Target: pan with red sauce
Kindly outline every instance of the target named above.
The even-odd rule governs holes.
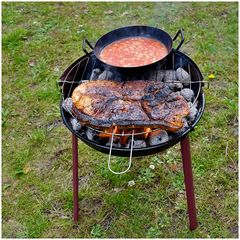
[[[131,37],[115,41],[107,46],[101,51],[100,55],[100,59],[107,64],[119,67],[136,67],[151,64],[164,58],[168,53],[168,51],[164,44],[157,40],[144,37]]]

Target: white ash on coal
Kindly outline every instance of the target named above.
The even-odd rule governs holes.
[[[148,142],[150,146],[152,146],[160,144],[168,141],[169,139],[169,137],[167,131],[163,130],[158,130],[154,131],[150,133],[149,134],[149,140]]]
[[[73,105],[72,98],[66,98],[62,103],[62,105],[63,109],[70,113],[71,113]]]
[[[72,114],[72,111],[73,103],[71,98],[67,98],[63,101],[62,106],[64,109],[65,110],[71,114]],[[81,125],[79,121],[75,118],[71,118],[70,120],[73,130],[78,131],[80,130],[82,126]]]
[[[198,109],[198,101],[196,100],[193,105]]]
[[[166,82],[177,81],[176,72],[173,70],[165,70],[164,73],[164,81]]]
[[[158,70],[157,73],[157,81],[163,81],[164,77],[164,71],[162,70]]]
[[[77,119],[73,118],[71,118],[70,121],[72,125],[73,129],[73,130],[78,131],[80,130],[82,126],[81,125],[78,121]]]
[[[165,76],[164,71],[165,70],[158,70],[156,71],[150,71],[150,73],[148,77],[147,78],[148,80],[153,81],[163,81],[164,79],[164,74]]]
[[[133,148],[145,148],[147,145],[145,140],[141,140],[137,139],[138,140],[134,140],[133,143]],[[129,148],[131,147],[131,143],[132,141],[133,140],[129,139],[126,144],[122,145],[123,148]]]
[[[94,68],[91,74],[90,79],[91,80],[97,80],[98,79],[100,74],[101,74],[101,70],[97,68],[95,70]]]
[[[146,143],[145,140],[134,140],[133,143],[133,148],[142,148],[146,147]]]
[[[183,86],[181,82],[177,80],[176,72],[173,70],[165,70],[164,73],[164,82],[165,82],[167,86],[169,86],[170,89],[174,90],[174,88],[181,89]]]
[[[123,148],[130,148],[130,140],[128,140],[125,144],[121,144],[119,145]]]
[[[112,145],[112,147],[117,148],[121,148],[121,146],[120,142],[113,142]],[[111,145],[111,141],[108,141],[105,145],[105,146],[110,147]]]
[[[110,80],[114,78],[112,77],[114,77],[112,72],[108,70],[104,70],[98,77],[98,80]]]
[[[176,71],[176,76],[177,78],[185,87],[189,85],[191,80],[190,74],[182,68],[180,66]]]
[[[187,122],[186,119],[183,119],[183,128],[182,128],[176,133],[182,132],[188,128],[188,124],[187,126],[186,123],[192,124],[190,123],[194,122],[196,116],[198,112],[198,101],[195,101],[194,104],[192,103],[195,99],[195,94],[193,90],[189,88],[185,88],[180,91],[179,91],[175,93],[183,96],[188,103],[189,109],[189,115],[187,117]]]
[[[193,90],[189,88],[185,88],[181,90],[180,93],[186,100],[186,101],[190,102],[195,99],[194,98],[195,95]]]
[[[94,138],[94,137],[98,135],[98,132],[93,130],[89,128],[87,128],[85,132],[86,135],[88,139],[92,141]]]
[[[189,120],[191,124],[192,121],[193,123],[198,112],[196,105],[197,104],[193,104],[190,102],[188,102],[188,105],[190,109],[190,112],[188,116],[187,117]]]

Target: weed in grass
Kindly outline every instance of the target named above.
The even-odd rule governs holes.
[[[30,140],[32,144],[41,144],[44,140],[46,136],[46,131],[43,129],[35,129],[30,136]]]
[[[146,184],[151,182],[153,179],[155,175],[152,169],[146,168],[148,169],[142,169],[140,170],[140,174],[139,178],[140,182],[142,182]]]
[[[151,158],[151,160],[152,164],[157,165],[162,165],[160,164],[164,163],[162,158],[158,155],[155,155],[155,156]]]
[[[29,30],[21,28],[19,28],[12,32],[11,32],[3,37],[3,47],[5,47],[12,51],[18,47],[20,47],[23,41],[27,40],[28,37],[30,32]]]
[[[14,220],[9,220],[6,222],[4,222],[2,231],[3,235],[9,238],[26,238],[27,234],[28,235],[25,227],[20,223]]]
[[[104,236],[104,230],[100,224],[95,224],[92,228],[91,232],[91,236],[94,238],[103,238]]]
[[[11,113],[12,112],[8,109],[2,108],[2,127],[5,127],[7,123],[7,121]]]
[[[160,238],[162,234],[162,232],[157,226],[155,227],[150,227],[147,232],[146,237],[147,238]]]
[[[21,151],[15,156],[16,160],[15,165],[15,169],[14,174],[18,176],[24,174],[24,169],[25,165],[30,158],[31,160],[32,154],[32,153],[30,149],[28,148],[26,149],[24,149]]]

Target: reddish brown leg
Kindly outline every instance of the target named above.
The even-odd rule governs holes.
[[[72,145],[73,163],[73,215],[74,223],[76,224],[78,221],[78,141],[77,137],[73,134],[72,135]]]
[[[188,210],[189,222],[189,229],[192,230],[196,229],[198,225],[197,220],[196,208],[195,203],[195,199],[193,181],[192,167],[191,158],[189,138],[189,136],[188,135],[182,140],[181,141],[181,147],[182,159],[183,165],[184,177],[186,192]]]

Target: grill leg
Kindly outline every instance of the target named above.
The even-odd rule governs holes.
[[[78,141],[77,137],[73,134],[72,135],[72,147],[73,165],[73,218],[75,225],[78,221]]]
[[[191,158],[189,138],[189,136],[188,135],[182,140],[181,141],[181,150],[183,166],[184,176],[185,185],[187,201],[188,210],[189,224],[189,229],[192,230],[196,229],[198,225],[197,220],[196,208],[193,181],[192,167]]]

